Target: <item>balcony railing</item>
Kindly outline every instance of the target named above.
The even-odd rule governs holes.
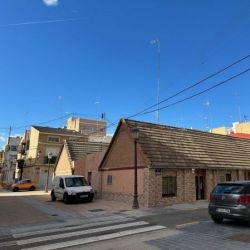
[[[53,156],[50,160],[50,164],[55,164],[57,159],[57,156]],[[48,164],[49,163],[48,160],[48,156],[45,156],[44,159],[44,164]]]

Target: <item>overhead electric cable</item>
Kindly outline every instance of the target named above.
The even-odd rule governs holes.
[[[241,62],[244,60],[248,59],[250,56],[250,54],[238,60],[223,68],[212,74],[193,84],[187,87],[173,95],[161,101],[160,102],[150,106],[141,111],[127,117],[125,119],[129,119],[137,116],[154,112],[158,110],[158,109],[153,110],[146,112],[148,110],[154,107],[159,106],[157,105],[165,102],[193,88],[211,78],[223,72]],[[247,73],[250,70],[248,69],[230,78],[211,87],[205,90],[176,102],[170,104],[166,106],[160,108],[159,110],[164,109],[195,97],[204,93],[231,80],[243,74]],[[68,114],[60,117],[47,121],[42,122],[35,125],[41,125],[49,123],[66,118],[71,115],[74,116],[74,113],[70,113]],[[14,129],[19,129],[33,126],[34,124],[30,125],[29,123],[29,125],[25,125],[17,127],[11,127]],[[112,127],[118,123],[118,122],[119,121],[111,123],[111,124],[105,128],[109,128]],[[98,132],[99,131],[95,131],[90,134],[94,134]],[[10,129],[8,128],[0,128],[1,129]]]
[[[160,104],[169,100],[195,87],[213,77],[223,72],[232,67],[249,58],[250,58],[250,54],[240,59],[221,69],[197,82],[183,89],[169,97],[166,98],[161,101],[160,102],[150,106],[151,107],[146,108],[143,110],[135,114],[128,117],[129,118],[127,119],[132,118],[141,114],[144,114],[144,112],[159,105]],[[156,109],[155,111],[157,111]]]
[[[250,69],[247,69],[221,82],[212,86],[211,87],[199,92],[195,94],[178,101],[165,106],[160,108],[160,110],[170,107],[185,101],[193,98],[202,94],[211,90],[228,82],[248,72],[249,70],[250,72]],[[147,112],[142,113],[144,114],[147,114],[155,112],[155,111],[159,109],[155,109]]]
[[[35,125],[33,124],[25,125],[17,127],[13,127],[13,129],[19,129],[33,126],[37,126],[49,123],[63,119],[68,117],[73,114],[71,113],[66,115],[65,115],[54,119],[38,123]]]

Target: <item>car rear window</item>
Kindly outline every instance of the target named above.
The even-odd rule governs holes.
[[[218,194],[241,194],[245,186],[246,185],[238,184],[219,184],[214,188],[213,193]]]

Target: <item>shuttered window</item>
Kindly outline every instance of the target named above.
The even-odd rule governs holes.
[[[108,185],[112,185],[112,175],[108,175],[107,178],[107,183]]]
[[[172,176],[164,176],[166,177],[162,177],[162,197],[172,197],[177,195],[177,184],[176,186],[177,182],[176,177]]]

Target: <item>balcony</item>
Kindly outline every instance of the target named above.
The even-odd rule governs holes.
[[[50,160],[50,164],[55,164],[57,159],[57,156],[52,156],[52,158]],[[44,158],[44,162],[42,163],[47,164],[48,164],[48,156],[45,156]]]

